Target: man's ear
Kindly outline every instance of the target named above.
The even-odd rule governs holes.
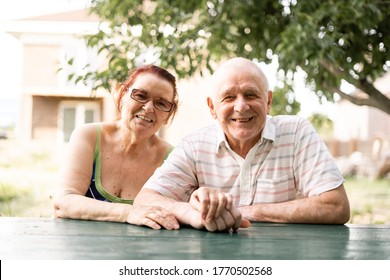
[[[218,118],[217,117],[216,113],[214,109],[214,105],[212,99],[209,97],[207,97],[207,103],[211,114],[214,119]]]
[[[272,103],[273,93],[270,89],[267,94],[268,94],[267,97],[268,97],[267,102],[267,114],[270,114],[271,107]]]

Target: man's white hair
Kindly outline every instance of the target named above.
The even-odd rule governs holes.
[[[267,97],[267,93],[269,90],[269,83],[267,77],[259,66],[259,65],[252,61],[248,59],[241,57],[237,57],[230,59],[221,64],[217,70],[214,73],[211,78],[214,83],[216,78],[217,79],[221,72],[228,68],[232,68],[241,69],[249,67],[253,67],[258,72],[259,76],[262,81],[264,85],[264,93]],[[210,95],[213,96],[215,90],[213,90]]]
[[[217,70],[215,74],[223,69],[227,67],[231,67],[231,66],[240,68],[241,67],[247,67],[251,65],[252,66],[256,69],[258,70],[258,72],[262,79],[265,85],[265,90],[268,91],[269,89],[269,85],[267,77],[259,66],[259,65],[252,61],[248,59],[241,57],[237,57],[230,59],[223,63],[221,65]]]

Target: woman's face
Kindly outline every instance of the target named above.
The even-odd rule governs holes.
[[[167,81],[151,73],[141,73],[136,79],[122,98],[122,109],[121,113],[122,119],[132,131],[139,133],[145,133],[150,136],[156,133],[160,129],[163,124],[166,124],[172,111],[170,113],[157,109],[162,107],[157,104],[157,102],[167,104],[166,101],[173,103],[174,95],[174,90],[171,84]],[[133,98],[130,96],[133,90]],[[134,99],[143,100],[141,102]],[[154,106],[157,105],[158,108]]]

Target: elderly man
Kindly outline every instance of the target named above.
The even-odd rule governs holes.
[[[135,204],[150,205],[158,205],[173,213],[179,224],[189,225],[199,229],[204,228],[210,231],[224,231],[248,226],[250,221],[263,222],[341,224],[346,223],[350,217],[349,202],[343,185],[344,181],[325,145],[309,122],[297,116],[277,116],[273,117],[269,115],[272,99],[272,93],[269,89],[267,80],[264,74],[256,64],[244,58],[234,58],[224,63],[212,76],[212,94],[207,100],[210,111],[216,122],[185,137],[173,151],[165,162],[147,182],[135,200]]]

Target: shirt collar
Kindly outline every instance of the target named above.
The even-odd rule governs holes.
[[[273,141],[275,141],[276,135],[276,127],[275,120],[272,116],[268,115],[267,114],[266,123],[262,133],[262,138]],[[261,141],[263,140],[261,139],[260,139]]]
[[[275,140],[276,136],[276,128],[275,121],[273,117],[269,115],[266,116],[266,121],[265,126],[262,132],[262,135],[258,143],[262,143],[264,140],[262,139],[266,139],[269,140],[273,142]],[[217,154],[222,144],[223,144],[228,148],[230,149],[230,147],[226,139],[226,138],[225,134],[218,121],[216,120],[217,133],[216,152]]]

